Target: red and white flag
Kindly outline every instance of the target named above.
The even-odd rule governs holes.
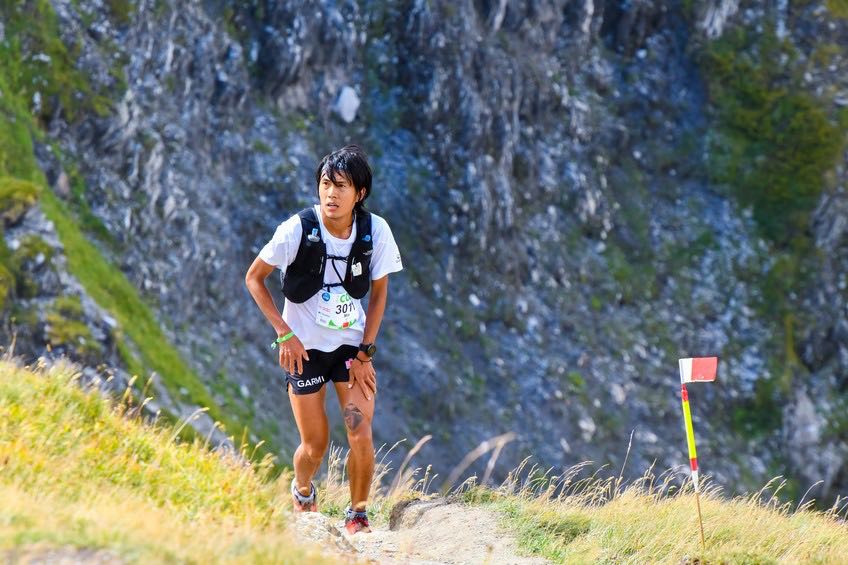
[[[689,358],[679,359],[679,364],[681,383],[700,382],[710,382],[715,380],[717,372],[717,367],[718,357],[699,357],[697,358]]]

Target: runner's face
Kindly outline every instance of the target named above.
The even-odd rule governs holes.
[[[319,183],[319,197],[322,210],[326,217],[334,219],[343,219],[351,216],[355,204],[359,199],[357,192],[349,178],[343,174],[337,174],[335,183],[332,182],[327,174],[323,174]]]

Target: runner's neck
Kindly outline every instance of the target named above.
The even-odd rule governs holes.
[[[350,237],[353,224],[353,212],[345,218],[335,219],[331,219],[325,216],[323,210],[321,210],[321,219],[324,226],[333,237],[344,240],[348,239]]]

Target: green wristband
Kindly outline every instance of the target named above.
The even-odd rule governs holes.
[[[285,335],[286,336],[281,336],[276,339],[271,345],[271,349],[275,349],[279,343],[285,342],[286,341],[291,338],[295,335],[293,331],[292,331]]]

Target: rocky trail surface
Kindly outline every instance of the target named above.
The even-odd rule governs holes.
[[[480,563],[533,565],[547,563],[543,558],[521,556],[514,538],[499,525],[497,514],[484,508],[469,506],[440,498],[431,500],[417,500],[395,506],[388,526],[377,527],[369,534],[346,535],[342,522],[319,513],[305,513],[298,516],[293,527],[301,542],[319,544],[324,552],[355,562],[387,564],[413,564],[417,565]]]

